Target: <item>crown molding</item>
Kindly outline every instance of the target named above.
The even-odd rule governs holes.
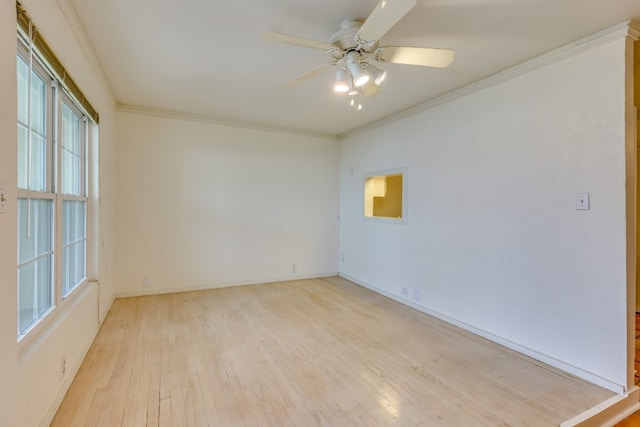
[[[640,39],[640,23],[636,21],[632,20],[633,21],[629,21],[629,36],[632,38],[636,41]]]
[[[510,80],[588,51],[626,37],[632,37],[640,35],[640,24],[634,21],[627,21],[608,28],[569,44],[504,70],[435,98],[416,105],[371,123],[339,135],[338,136],[341,140],[353,137],[388,124],[417,114],[470,95],[488,88]]]
[[[55,0],[58,6],[69,26],[84,55],[89,63],[90,67],[102,86],[113,108],[117,108],[117,102],[114,92],[101,64],[78,17],[77,13],[69,1],[70,0]]]
[[[318,138],[333,141],[340,141],[339,137],[334,134],[324,133],[295,128],[244,121],[183,112],[168,110],[118,103],[116,108],[118,112],[124,112],[159,117],[177,119],[211,124],[232,127],[276,133]]]

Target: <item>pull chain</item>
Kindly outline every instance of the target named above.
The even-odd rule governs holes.
[[[32,110],[31,105],[32,85],[33,63],[33,25],[31,21],[29,21],[29,63],[28,76],[27,99],[27,107],[28,111],[27,118],[27,131],[28,129],[27,142],[28,145],[27,150],[27,227],[26,231],[28,240],[31,236],[31,193],[30,195],[31,187],[31,171],[32,149]]]

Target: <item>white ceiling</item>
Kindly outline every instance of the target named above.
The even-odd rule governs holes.
[[[382,44],[455,48],[457,57],[448,69],[440,69],[382,63],[390,73],[377,96],[364,99],[362,111],[349,107],[347,97],[331,91],[335,73],[328,72],[295,88],[282,88],[283,84],[327,61],[330,56],[322,51],[262,41],[262,35],[268,31],[282,32],[327,42],[345,18],[366,18],[379,0],[258,0],[236,1],[190,0],[69,0],[76,12],[110,85],[118,104],[205,116],[210,118],[294,129],[329,135],[340,135],[448,92],[601,30],[630,19],[640,20],[640,0],[422,0],[382,38]]]

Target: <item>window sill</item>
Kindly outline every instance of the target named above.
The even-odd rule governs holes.
[[[48,314],[37,323],[24,335],[17,341],[18,349],[18,358],[19,364],[23,363],[49,339],[58,329],[65,320],[82,301],[89,296],[92,288],[90,281],[86,278],[67,297],[63,298],[59,306],[52,308]]]

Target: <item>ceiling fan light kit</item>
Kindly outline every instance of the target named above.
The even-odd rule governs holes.
[[[322,73],[329,68],[338,66],[334,90],[339,93],[348,93],[351,97],[351,105],[355,106],[354,96],[375,96],[379,91],[379,86],[385,79],[388,72],[373,65],[372,61],[442,68],[446,67],[453,61],[455,54],[454,50],[423,47],[389,46],[380,45],[379,40],[385,34],[416,5],[416,0],[381,0],[366,20],[352,19],[343,21],[339,29],[330,39],[328,43],[280,33],[265,33],[264,40],[322,50],[330,54],[331,60],[287,83],[285,87],[294,87]],[[363,107],[358,98],[357,110]]]
[[[370,77],[361,64],[361,55],[356,51],[349,51],[346,56],[346,64],[349,71],[353,79],[353,82],[356,87],[361,87],[369,81]]]

